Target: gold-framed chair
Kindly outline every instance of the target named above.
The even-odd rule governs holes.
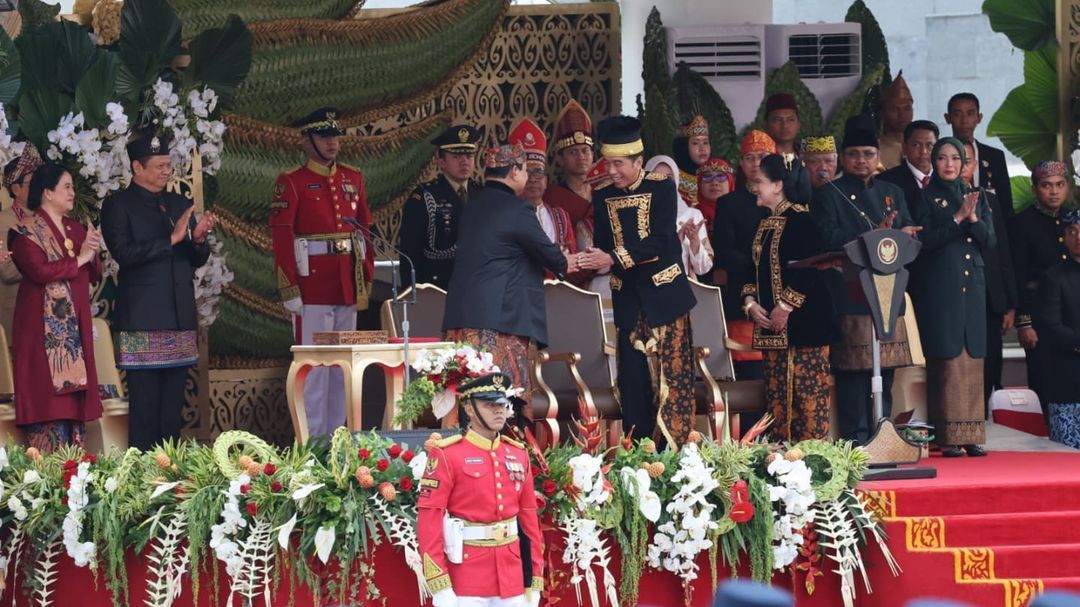
[[[705,285],[690,278],[691,289],[697,301],[690,313],[697,369],[701,381],[695,382],[696,411],[699,416],[707,415],[709,432],[716,441],[728,435],[736,441],[740,435],[740,418],[742,413],[753,413],[765,410],[764,382],[760,380],[736,380],[730,352],[734,350],[751,350],[749,346],[735,342],[728,337],[720,287]]]
[[[446,291],[434,285],[421,283],[416,286],[416,304],[409,304],[408,318],[410,327],[410,336],[438,338],[442,336],[442,325],[446,302]],[[380,309],[380,321],[382,329],[386,331],[391,338],[398,338],[402,336],[400,308],[399,302],[411,297],[411,287],[398,295],[397,300],[385,300]]]
[[[607,333],[600,294],[584,290],[564,281],[547,280],[544,287],[548,335],[548,348],[537,355],[532,365],[535,388],[533,395],[531,416],[543,445],[558,443],[574,417],[579,416],[579,407],[592,416],[597,416],[606,423],[608,442],[616,441],[621,434],[621,413],[611,362],[616,350]]]
[[[120,451],[126,451],[128,446],[129,404],[116,363],[114,347],[110,326],[106,320],[95,317],[92,322],[96,372],[101,394],[111,393],[115,396],[102,399],[102,415],[100,419],[89,422],[86,427],[86,447],[89,452],[104,452],[114,446]]]

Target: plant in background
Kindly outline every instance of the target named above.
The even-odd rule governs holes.
[[[490,352],[475,349],[470,344],[458,343],[451,347],[420,350],[411,368],[421,375],[411,382],[395,406],[394,425],[399,426],[411,424],[430,408],[440,419],[456,405],[456,388],[471,379],[499,371]]]

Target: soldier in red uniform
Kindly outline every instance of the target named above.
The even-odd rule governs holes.
[[[272,235],[276,275],[284,307],[292,314],[296,344],[311,344],[314,332],[355,330],[356,312],[367,308],[374,267],[374,257],[369,232],[372,220],[367,203],[363,177],[357,169],[336,162],[342,133],[336,122],[336,109],[324,108],[293,124],[300,129],[302,146],[307,158],[306,163],[282,173],[277,179],[269,221]],[[345,421],[344,385],[341,370],[336,368],[314,368],[307,377],[304,394],[310,436],[328,435]],[[355,223],[363,227],[362,233],[356,232]]]
[[[423,561],[423,570],[436,607],[537,607],[543,587],[543,544],[537,513],[537,504],[527,452],[522,444],[500,435],[511,411],[511,386],[509,377],[495,372],[461,385],[458,391],[465,411],[472,421],[466,434],[442,440],[428,452],[428,463],[420,485],[417,534]]]

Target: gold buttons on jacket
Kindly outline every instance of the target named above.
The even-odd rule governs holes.
[[[965,254],[965,258],[966,260],[970,260],[971,259],[971,255],[969,254]]]
[[[967,243],[972,243],[973,241],[971,237],[968,237],[965,239]]]
[[[970,273],[968,270],[964,270],[964,275],[969,277]]]
[[[502,483],[501,482],[497,482],[496,484],[496,488],[499,489],[503,488],[502,487]]]
[[[504,505],[500,504],[497,508],[498,511],[503,511],[504,509]]]

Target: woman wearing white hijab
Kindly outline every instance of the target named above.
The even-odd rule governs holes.
[[[684,267],[689,275],[696,277],[710,273],[714,262],[714,254],[709,239],[709,231],[702,212],[690,206],[680,195],[678,201],[678,212],[676,220],[676,227],[682,246],[682,259]],[[670,156],[658,155],[649,159],[645,165],[646,171],[665,174],[675,182],[678,172],[678,166]]]

